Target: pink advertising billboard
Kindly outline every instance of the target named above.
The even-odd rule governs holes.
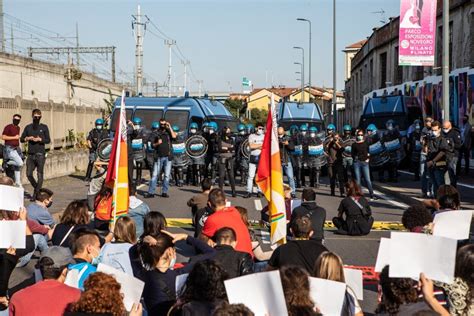
[[[399,45],[399,66],[434,66],[434,61],[436,37],[435,38],[436,28],[436,0],[401,0],[400,7]]]

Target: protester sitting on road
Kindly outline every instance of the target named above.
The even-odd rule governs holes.
[[[70,305],[64,316],[99,315],[122,316],[127,315],[127,314],[123,301],[121,291],[121,286],[113,276],[100,272],[96,272],[87,279],[84,284],[84,291],[77,302]],[[137,316],[142,315],[142,309],[141,304],[136,304],[132,307],[132,311],[128,315],[131,316]]]
[[[378,315],[413,315],[418,312],[434,310],[444,316],[449,314],[438,302],[435,298],[433,292],[433,283],[422,275],[420,279],[422,283],[423,296],[424,300],[419,297],[417,288],[418,282],[409,278],[389,278],[389,266],[385,266],[379,276],[380,280],[379,285],[381,288],[381,300],[375,312]]]
[[[207,178],[204,178],[201,183],[201,185],[202,193],[195,195],[190,199],[188,200],[187,204],[191,209],[192,217],[194,221],[196,215],[198,211],[203,209],[207,207],[208,197],[209,193],[212,189],[212,183],[211,179]]]
[[[60,223],[55,226],[51,240],[53,245],[72,248],[71,238],[74,233],[80,230],[89,229],[94,229],[93,225],[90,221],[90,217],[87,204],[84,200],[75,200],[69,203],[61,217]],[[101,245],[112,240],[113,234],[109,233],[105,238],[99,237]]]
[[[347,197],[342,200],[338,208],[338,215],[331,220],[338,229],[336,233],[340,234],[358,236],[369,234],[374,221],[369,203],[364,197],[361,188],[353,178],[346,183]]]
[[[72,236],[71,242],[72,246],[72,252],[76,263],[68,266],[68,275],[66,280],[66,284],[84,290],[84,282],[90,274],[96,272],[100,253],[100,242],[98,233],[92,230],[83,228],[76,231]]]
[[[320,241],[310,239],[313,233],[311,220],[307,217],[300,217],[293,222],[290,229],[293,235],[293,239],[275,249],[269,261],[268,262],[269,268],[277,269],[287,265],[294,265],[303,268],[309,273],[314,270],[314,265],[319,255],[327,250],[321,243]]]
[[[143,234],[139,238],[140,242],[146,236],[156,237],[160,235],[162,230],[166,230],[167,224],[166,219],[163,214],[157,211],[151,211],[145,215],[143,226]],[[133,274],[137,278],[143,280],[145,271],[142,265],[138,252],[138,242],[130,248],[129,253]]]
[[[129,253],[130,248],[137,242],[136,233],[136,229],[134,220],[127,216],[117,218],[114,229],[114,241],[107,243],[101,248],[100,254],[101,262],[116,269],[124,272],[132,276],[133,274]]]
[[[286,219],[288,224],[287,229],[289,234],[289,224],[291,219],[292,213],[292,197],[293,193],[290,186],[286,184],[283,184],[285,203]],[[261,211],[261,220],[265,223],[270,223],[269,209],[267,204]]]
[[[401,219],[403,226],[411,232],[418,232],[416,233],[426,232],[430,229],[428,226],[433,220],[431,213],[422,205],[414,205],[405,210]]]
[[[188,277],[184,286],[179,295],[178,302],[169,313],[171,315],[210,315],[217,305],[228,302],[224,282],[227,278],[226,272],[219,264],[212,260],[204,260],[195,264]]]
[[[10,277],[15,267],[18,262],[19,258],[35,250],[35,245],[31,230],[30,229],[28,223],[26,226],[25,239],[25,249],[16,249],[11,247],[8,249],[0,249],[0,311],[5,310],[8,306],[8,286]],[[15,212],[0,210],[0,221],[5,220],[27,220],[27,212],[25,208],[21,208],[19,212]],[[14,186],[14,181],[8,177],[0,177],[0,185]]]
[[[325,252],[320,255],[315,264],[314,273],[313,272],[314,277],[319,278],[325,279],[333,281],[345,283],[344,268],[342,260],[338,255],[332,252]],[[363,314],[362,310],[356,295],[353,290],[353,289],[348,286],[347,285],[346,292],[342,311],[341,315],[351,315],[362,316]]]
[[[107,171],[106,167],[108,164],[108,162],[97,161],[93,163],[96,169],[96,173],[90,181],[88,190],[87,195],[87,202],[89,209],[89,211],[93,212],[95,207],[95,202],[97,195],[103,187],[106,176],[106,171]]]
[[[235,316],[254,316],[254,313],[247,307],[243,304],[232,304],[224,303],[222,304],[221,304],[216,308],[212,314],[212,316],[226,316],[230,315]]]
[[[136,236],[141,236],[143,233],[143,224],[146,214],[150,212],[150,207],[143,201],[137,198],[136,186],[131,186],[129,196],[129,203],[128,216],[135,222],[136,232]]]
[[[30,314],[41,315],[62,316],[68,304],[75,302],[79,299],[81,292],[77,289],[64,284],[67,272],[67,266],[74,262],[71,252],[68,248],[53,246],[45,251],[41,256],[36,266],[39,270],[43,279],[37,283],[15,293],[12,297],[9,308],[10,315],[32,315]]]
[[[294,209],[292,215],[290,223],[290,228],[293,222],[298,218],[306,216],[311,219],[313,234],[311,237],[311,239],[323,242],[324,238],[324,226],[326,218],[326,210],[316,204],[316,191],[311,188],[304,188],[302,194],[302,204]]]
[[[96,197],[94,207],[94,227],[99,230],[105,231],[108,230],[109,224],[112,214],[113,192],[113,188],[106,184],[104,185]]]
[[[29,204],[27,208],[29,218],[35,220],[43,225],[48,225],[52,228],[55,224],[54,220],[48,209],[52,205],[53,201],[53,192],[50,190],[45,188],[41,188],[35,196],[35,200],[34,203]]]
[[[470,244],[462,247],[457,251],[454,277],[455,275],[454,281],[450,284],[438,282],[434,282],[435,285],[443,289],[447,296],[449,304],[448,303],[450,315],[474,315],[474,244]]]
[[[235,250],[236,244],[236,232],[231,228],[225,227],[216,231],[213,238],[216,244],[215,248],[216,253],[213,259],[215,261],[223,267],[227,274],[227,278],[229,279],[248,274],[253,273],[253,262],[252,258],[248,253],[237,251]]]
[[[461,199],[458,190],[454,186],[450,185],[441,185],[438,189],[436,193],[436,199],[424,200],[423,203],[431,212],[433,216],[440,212],[452,210],[456,210],[460,209],[460,203]]]
[[[214,213],[208,217],[204,225],[203,229],[199,238],[204,241],[208,242],[212,244],[212,238],[218,229],[225,227],[229,227],[235,230],[237,238],[236,250],[246,252],[250,254],[253,257],[250,235],[247,228],[241,218],[240,214],[234,206],[226,207],[227,200],[224,191],[220,189],[213,189],[209,194],[209,206],[213,209]]]
[[[17,263],[16,267],[23,267],[27,265],[30,261],[36,250],[40,251],[42,254],[48,247],[48,241],[52,235],[53,231],[48,225],[40,225],[37,221],[27,218],[27,224],[31,231],[33,236],[35,249],[29,253],[21,257]]]
[[[290,316],[313,316],[320,315],[315,305],[310,296],[310,289],[309,276],[308,272],[301,268],[296,266],[285,266],[280,269],[280,273],[281,281],[286,303],[288,314]]]
[[[198,259],[205,260],[210,258],[215,255],[215,250],[203,242],[186,234],[172,234],[163,230],[159,236],[145,236],[138,245],[138,251],[143,267],[147,270],[144,274],[144,278],[145,286],[143,292],[143,296],[147,310],[149,315],[167,315],[168,310],[176,303],[176,293],[175,289],[177,276],[183,274],[188,273],[192,270],[193,266],[199,260],[194,260],[187,264],[182,268],[172,270],[176,262],[176,256],[175,243],[179,241],[184,240],[199,250],[203,254]]]

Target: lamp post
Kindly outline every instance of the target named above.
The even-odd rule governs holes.
[[[304,94],[304,59],[304,49],[301,47],[299,47],[295,46],[294,49],[301,50],[302,54],[301,71],[302,82],[301,83],[301,92],[302,94],[300,99],[303,103],[305,101]]]
[[[297,18],[297,22],[298,21],[308,22],[309,26],[309,72],[308,77],[309,75],[309,81],[310,97],[311,99],[311,93],[312,83],[311,79],[312,67],[311,59],[312,55],[311,56],[312,46],[312,32],[311,21],[308,19],[301,18]]]
[[[443,119],[448,121],[450,120],[449,95],[449,0],[443,0],[442,23],[443,27],[442,32],[442,47],[443,51],[442,56],[442,87]]]
[[[337,103],[336,82],[336,0],[333,0],[333,101],[332,99],[333,107],[333,122],[336,127],[337,127]]]
[[[304,65],[302,63],[298,62],[294,62],[295,65],[300,65],[301,71],[300,70],[301,76],[301,80],[300,78],[301,83],[301,87],[302,95],[300,98],[300,103],[302,103],[302,99],[304,94],[303,95],[304,89]]]

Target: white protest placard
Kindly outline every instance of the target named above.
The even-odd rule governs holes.
[[[344,268],[344,274],[345,282],[354,292],[358,300],[363,300],[363,275],[362,270],[348,268]]]
[[[178,298],[178,297],[186,282],[189,275],[189,273],[185,273],[187,274],[183,274],[179,275],[176,277],[175,286],[176,297]]]
[[[228,299],[230,304],[236,304],[241,303],[247,306],[256,316],[277,315],[288,315],[279,271],[262,272],[248,275],[224,281]]]
[[[127,311],[131,311],[134,303],[136,304],[140,303],[140,301],[144,286],[144,282],[130,275],[106,265],[101,263],[100,262],[96,271],[101,272],[114,276],[117,282],[121,284],[121,292],[123,295],[123,300],[125,307]]]
[[[450,238],[458,240],[462,240],[469,239],[469,235],[473,211],[469,210],[458,210],[454,211],[448,211],[439,213],[435,215],[433,223],[434,224],[433,231],[433,236],[438,236]]]
[[[381,237],[378,251],[375,268],[374,269],[375,272],[381,272],[384,267],[389,264],[390,256],[390,239],[388,238],[382,238]]]
[[[456,254],[457,240],[448,238],[419,233],[399,232],[391,232],[390,244],[389,276],[392,277],[419,279],[419,275],[423,272],[429,279],[446,283],[451,283],[454,278],[454,271]]]
[[[7,249],[11,247],[18,249],[25,249],[26,245],[26,221],[18,220],[2,220],[0,223],[0,249]]]
[[[295,208],[301,206],[302,202],[302,200],[300,199],[292,199],[291,202],[291,212],[293,212]]]
[[[15,211],[19,212],[20,208],[24,206],[24,189],[12,186],[4,185],[0,185],[0,210]]]
[[[323,279],[310,277],[310,295],[319,310],[321,314],[326,315],[333,316],[337,316],[341,315],[346,289],[346,283],[339,282]]]
[[[255,208],[257,211],[261,211],[263,208],[262,203],[260,199],[255,199],[254,202]]]

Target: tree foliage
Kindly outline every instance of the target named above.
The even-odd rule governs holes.
[[[242,112],[244,109],[244,103],[241,101],[243,100],[231,99],[226,99],[224,103],[224,105],[232,114],[233,115],[238,118],[241,116]]]

